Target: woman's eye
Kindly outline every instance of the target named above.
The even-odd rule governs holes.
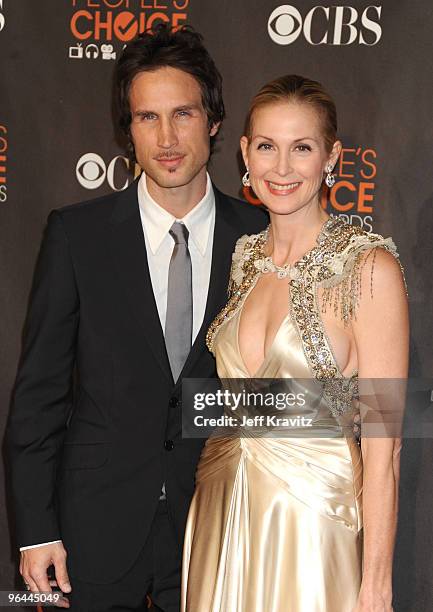
[[[301,152],[307,152],[311,151],[311,147],[308,145],[304,144],[300,144],[296,146],[296,150],[300,151]]]
[[[258,146],[258,150],[263,150],[267,151],[272,149],[272,145],[268,143],[262,143]]]

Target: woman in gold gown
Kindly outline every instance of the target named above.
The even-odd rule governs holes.
[[[369,379],[405,379],[408,365],[408,316],[404,280],[393,240],[368,232],[327,215],[320,203],[323,178],[332,187],[333,171],[342,147],[337,139],[335,104],[319,83],[292,74],[267,84],[252,101],[241,146],[248,172],[244,178],[269,210],[271,222],[266,232],[240,238],[233,256],[228,302],[209,329],[207,342],[216,359],[220,379],[295,379],[298,386],[304,381],[308,402],[298,412],[312,417],[312,426],[289,437],[276,427],[251,435],[249,428],[238,428],[208,438],[196,474],[196,489],[188,517],[184,549],[182,589],[182,612],[390,612],[392,608],[391,571],[396,519],[400,439],[396,437],[358,437],[356,429],[360,403],[355,400],[362,381]],[[307,379],[317,381],[321,393],[312,392]],[[242,405],[240,415],[248,413],[249,408]]]

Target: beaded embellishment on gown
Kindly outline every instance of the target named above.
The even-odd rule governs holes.
[[[357,374],[345,379],[337,366],[321,317],[322,308],[317,301],[317,288],[324,287],[323,308],[332,307],[347,325],[355,315],[360,296],[360,275],[365,262],[372,256],[372,274],[376,247],[381,247],[398,257],[393,241],[346,224],[338,218],[331,217],[324,225],[317,239],[317,245],[280,277],[290,285],[290,307],[264,360],[253,378],[314,379],[322,385],[316,422],[307,437],[288,437],[224,435],[210,437],[203,450],[196,474],[196,490],[191,504],[185,536],[182,583],[182,612],[353,612],[360,586],[362,563],[362,461],[360,447],[352,429],[342,426],[344,419],[356,417]],[[239,350],[238,329],[242,307],[261,274],[265,274],[270,263],[262,252],[269,232],[265,230],[259,234],[240,238],[233,255],[228,302],[207,331],[207,345],[216,357],[218,374],[221,379],[250,378]]]

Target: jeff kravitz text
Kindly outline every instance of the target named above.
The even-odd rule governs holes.
[[[194,419],[194,425],[197,427],[223,427],[234,428],[238,427],[247,428],[297,428],[312,427],[313,419],[302,416],[286,417],[280,417],[276,415],[262,415],[248,416],[244,415],[240,418],[228,415],[223,415],[217,418],[205,417],[202,415],[197,415]]]

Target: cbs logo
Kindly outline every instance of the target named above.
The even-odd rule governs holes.
[[[291,5],[283,5],[276,8],[271,14],[268,21],[268,32],[271,39],[279,45],[288,45],[296,41],[302,32],[305,39],[309,44],[314,45],[328,44],[333,45],[350,45],[356,41],[360,44],[372,46],[378,43],[382,35],[382,29],[379,23],[382,6],[369,6],[364,9],[359,19],[359,11],[352,6],[316,6],[310,9],[304,18],[298,9]],[[366,32],[371,32],[366,39]]]
[[[1,12],[0,14],[0,31],[2,31],[5,25],[5,17]],[[0,11],[4,10],[3,9],[3,0],[0,0]]]
[[[103,158],[99,155],[95,153],[86,153],[80,157],[76,165],[76,177],[81,186],[87,189],[92,190],[100,188],[106,180],[112,191],[121,191],[127,188],[134,176],[132,176],[130,161],[124,156],[118,155],[111,160],[107,166]],[[137,166],[134,170],[137,177]]]

